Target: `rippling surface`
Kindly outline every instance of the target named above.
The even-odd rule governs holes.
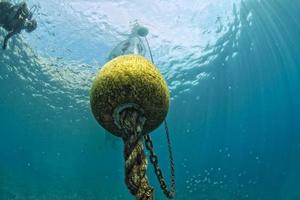
[[[89,107],[89,89],[95,73],[105,62],[111,49],[119,42],[127,37],[135,20],[149,28],[150,32],[149,39],[156,64],[168,82],[172,97],[171,107],[168,118],[175,155],[177,182],[177,194],[175,199],[236,200],[244,199],[259,200],[293,200],[300,199],[300,70],[300,2],[295,0],[236,1],[232,0],[190,1],[179,0],[170,2],[164,0],[142,1],[51,0],[47,1],[29,0],[28,5],[38,5],[39,9],[35,15],[40,26],[31,34],[24,33],[10,40],[8,51],[0,51],[0,135],[0,199],[34,200],[38,199],[83,200],[104,199],[131,199],[123,180],[122,144],[119,140],[105,136],[104,131],[94,120]],[[167,150],[163,129],[153,132],[154,144],[164,171],[168,176]],[[155,186],[157,199],[164,198],[149,166],[150,182]],[[4,39],[5,31],[0,29],[0,42]]]

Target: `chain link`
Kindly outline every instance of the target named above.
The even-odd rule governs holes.
[[[153,150],[153,144],[149,135],[145,135],[144,137],[145,143],[146,148],[149,150],[150,154],[150,160],[154,167],[155,171],[155,173],[159,181],[161,187],[165,195],[170,199],[174,197],[175,193],[175,171],[174,162],[171,145],[168,126],[166,120],[164,120],[165,129],[167,140],[169,155],[170,164],[171,172],[171,190],[168,190],[166,183],[163,177],[162,172],[158,164],[158,159]],[[147,37],[145,37],[145,39],[149,52],[151,60],[151,61],[154,65],[154,61],[152,53]]]
[[[153,143],[149,135],[145,135],[144,137],[145,141],[145,145],[148,150],[150,153],[150,161],[154,167],[154,170],[160,184],[160,186],[166,196],[171,199],[172,198],[174,197],[175,193],[175,170],[173,157],[171,145],[171,141],[170,140],[168,127],[166,121],[164,121],[166,135],[167,139],[169,154],[170,165],[171,171],[171,189],[169,190],[167,186],[166,182],[163,176],[162,171],[159,166],[158,162],[158,158],[155,154],[153,148]]]

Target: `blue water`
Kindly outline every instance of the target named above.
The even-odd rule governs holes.
[[[124,181],[123,144],[117,139],[107,139],[103,130],[95,121],[89,108],[89,91],[93,78],[100,67],[104,64],[111,49],[126,37],[134,20],[148,27],[150,31],[149,39],[157,66],[167,80],[171,93],[171,107],[167,118],[173,145],[176,168],[176,199],[207,200],[300,200],[300,8],[300,0],[251,0],[239,1],[227,0],[195,1],[179,0],[170,2],[162,0],[145,1],[77,0],[51,0],[47,1],[27,0],[28,5],[38,4],[39,10],[35,15],[39,24],[38,29],[31,34],[24,33],[12,39],[6,51],[0,51],[0,200],[60,200],[133,199],[127,190]],[[169,175],[165,135],[161,126],[153,135],[154,145],[165,175]],[[148,172],[151,183],[155,188],[156,199],[165,199],[153,174],[153,168],[149,165]],[[0,41],[4,40],[5,31],[0,29]]]

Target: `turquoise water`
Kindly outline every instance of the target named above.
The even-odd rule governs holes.
[[[0,50],[0,200],[61,200],[132,199],[124,184],[123,157],[123,144],[118,139],[108,138],[92,116],[89,105],[89,91],[93,78],[98,70],[105,62],[112,48],[119,42],[125,39],[130,30],[130,24],[136,20],[150,29],[149,39],[155,61],[168,83],[172,98],[168,118],[175,158],[177,191],[175,199],[208,200],[300,200],[300,194],[300,21],[300,0],[254,0],[236,1],[232,0],[190,1],[179,0],[171,2],[162,0],[146,1],[72,0],[51,0],[47,1],[27,0],[28,5],[38,4],[39,10],[35,15],[39,24],[38,29],[31,34],[24,33],[12,39],[6,51]],[[165,175],[169,175],[165,135],[161,126],[153,135],[154,145]],[[164,199],[153,173],[153,168],[149,166],[148,173],[151,183],[155,188],[156,199]],[[0,29],[0,41],[4,40],[5,31]]]

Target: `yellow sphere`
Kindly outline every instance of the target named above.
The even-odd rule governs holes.
[[[114,112],[120,107],[124,105],[136,105],[143,110],[146,119],[142,133],[146,134],[157,128],[163,121],[168,113],[170,96],[167,84],[157,68],[149,61],[142,56],[134,55],[126,55],[124,56],[120,56],[106,63],[96,76],[92,86],[90,100],[92,112],[98,122],[108,131],[117,136],[122,137],[123,131],[115,124],[114,117]]]

